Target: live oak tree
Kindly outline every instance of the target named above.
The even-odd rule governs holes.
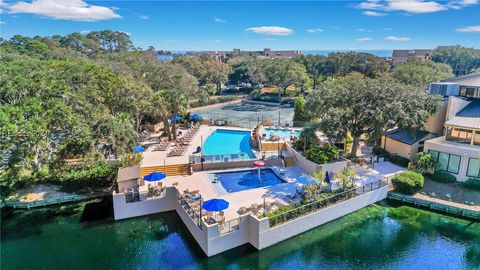
[[[448,78],[453,77],[452,69],[449,65],[441,63],[436,63],[432,61],[410,61],[405,64],[397,67],[393,71],[393,77],[402,83],[416,85],[427,89],[429,84],[436,81]]]
[[[438,97],[431,96],[421,87],[402,84],[389,77],[384,77],[377,79],[364,78],[357,73],[346,77],[333,80],[328,80],[319,85],[319,89],[310,94],[306,103],[306,108],[312,119],[318,123],[319,129],[331,138],[341,139],[346,137],[347,133],[351,134],[353,141],[351,155],[355,157],[362,134],[369,135],[380,134],[385,130],[397,126],[403,128],[423,128],[429,115],[434,114],[440,101]]]
[[[453,46],[443,46],[436,48],[432,54],[432,60],[439,63],[443,63],[448,64],[452,68],[455,75],[458,76],[467,74],[473,72],[473,70],[480,67],[480,50],[473,48],[468,48],[458,45]]]
[[[285,95],[288,87],[294,85],[297,87],[301,87],[307,82],[308,78],[306,71],[305,66],[289,59],[281,58],[271,60],[265,65],[264,72],[266,78],[266,82],[270,84],[275,85],[278,89],[278,96]]]

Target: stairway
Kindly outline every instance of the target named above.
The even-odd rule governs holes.
[[[191,174],[189,164],[173,164],[175,165],[170,165],[162,166],[164,165],[157,166],[141,167],[140,170],[140,176],[144,176],[156,171],[157,172],[165,173],[168,176],[189,175]]]
[[[285,166],[288,167],[292,166],[296,166],[296,164],[294,158],[291,156],[287,157],[284,157]]]

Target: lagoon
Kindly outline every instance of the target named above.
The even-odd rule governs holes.
[[[261,251],[247,245],[210,258],[205,257],[175,212],[165,213],[115,222],[110,218],[94,221],[84,221],[84,209],[92,204],[82,203],[17,212],[2,221],[1,234],[1,269],[291,269],[480,269],[480,224],[404,206],[378,205],[371,206],[285,241]]]

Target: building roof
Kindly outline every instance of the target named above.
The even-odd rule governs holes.
[[[385,136],[393,140],[406,144],[411,145],[424,139],[430,134],[429,132],[416,130],[417,131],[411,131],[404,129],[396,128],[385,133]]]
[[[440,82],[445,82],[456,83],[462,85],[469,86],[480,87],[480,72],[476,72],[478,73],[473,73],[461,76],[455,77],[448,79],[443,80]]]
[[[474,100],[471,102],[461,110],[452,118],[448,120],[445,124],[454,126],[463,127],[467,128],[480,129],[480,100]]]
[[[117,182],[126,181],[140,178],[140,165],[136,165],[136,166],[121,168],[118,170],[117,178]]]
[[[393,50],[392,57],[402,57],[419,56],[423,56],[427,54],[431,54],[432,52],[432,50],[422,49],[414,49],[412,50]]]

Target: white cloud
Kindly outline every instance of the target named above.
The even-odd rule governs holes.
[[[60,20],[87,21],[96,21],[120,18],[122,17],[114,12],[114,8],[107,7],[103,6],[91,5],[81,0],[64,0],[60,1],[52,0],[34,0],[31,2],[18,2],[4,5],[10,14],[24,13],[33,14]]]
[[[85,35],[93,31],[91,30],[83,30],[81,31],[80,32],[80,33]]]
[[[411,39],[407,37],[402,37],[392,36],[388,36],[384,38],[385,40],[394,41],[403,42],[410,41]]]
[[[269,35],[282,36],[288,36],[293,34],[294,32],[293,30],[288,28],[277,26],[261,26],[257,27],[253,27],[245,29],[246,32],[251,32],[259,34]]]
[[[308,29],[307,32],[311,33],[324,32],[324,29],[318,28],[314,28],[316,29]]]
[[[364,11],[363,14],[367,16],[378,17],[385,16],[388,14],[374,11],[366,10],[368,11]]]
[[[467,33],[480,33],[480,25],[475,25],[477,26],[468,26],[460,28],[458,28],[454,31],[460,32]]]
[[[355,40],[359,42],[364,42],[371,41],[374,39],[372,38],[364,37],[366,38],[359,38]]]
[[[214,22],[219,23],[226,23],[227,21],[218,17],[214,17]]]
[[[0,24],[7,24],[3,21],[0,21]]]
[[[450,0],[446,1],[436,0],[367,0],[357,5],[357,8],[367,10],[362,13],[367,16],[383,16],[388,14],[386,12],[400,11],[412,14],[432,13],[446,10],[451,9],[461,9],[465,7],[478,4],[480,0]]]
[[[410,13],[414,13],[418,14],[423,13],[430,13],[434,12],[443,11],[448,9],[443,5],[434,1],[409,0],[388,0],[388,10],[397,11],[404,11]]]
[[[143,20],[148,20],[149,18],[149,16],[147,15],[140,15],[137,17]]]
[[[381,30],[386,31],[390,31],[394,29],[392,28],[384,28]]]
[[[357,31],[362,32],[374,32],[371,30],[362,28],[358,28],[360,29],[357,29]]]

